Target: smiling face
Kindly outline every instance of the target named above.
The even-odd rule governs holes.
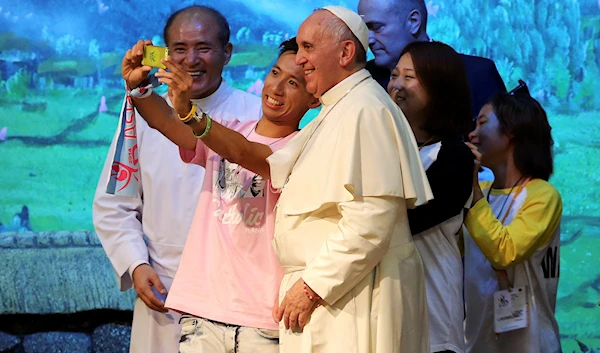
[[[271,122],[293,126],[295,128],[308,109],[318,106],[318,100],[306,90],[306,82],[304,78],[304,73],[301,67],[295,64],[295,54],[292,50],[282,54],[266,77],[262,93],[262,102],[263,116]]]
[[[501,126],[491,104],[486,104],[481,110],[477,118],[475,130],[469,134],[469,138],[472,143],[477,146],[479,151],[482,155],[481,164],[492,169],[497,165],[505,162],[510,151],[511,142],[509,137],[502,132]]]
[[[388,86],[388,91],[391,97],[394,101],[401,109],[411,124],[417,123],[422,124],[427,114],[425,112],[429,99],[428,94],[418,78],[411,55],[406,52],[400,59],[397,65],[392,71],[391,77]]]
[[[218,35],[219,27],[216,21],[209,13],[196,13],[192,15],[181,15],[174,20],[168,31],[168,39],[169,55],[188,72],[193,76],[192,97],[196,99],[207,97],[217,90],[222,80],[221,76],[224,67],[229,61],[232,51],[231,43],[220,43]]]
[[[302,67],[304,71],[306,82],[306,89],[318,99],[327,91],[338,83],[342,81],[343,77],[343,70],[340,65],[340,57],[342,52],[341,43],[335,39],[332,35],[326,35],[325,30],[327,23],[335,16],[328,11],[323,10],[317,11],[311,15],[303,22],[298,31],[297,40],[299,50],[296,56],[296,64]]]
[[[408,19],[403,19],[397,12],[392,5],[390,0],[360,0],[358,6],[358,13],[361,15],[369,30],[369,46],[375,57],[375,65],[392,70],[398,61],[401,53],[407,45],[415,40],[409,28],[409,23]]]

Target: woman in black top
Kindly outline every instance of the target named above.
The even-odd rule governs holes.
[[[405,48],[397,65],[392,72],[388,90],[391,97],[402,110],[410,124],[419,146],[421,157],[434,197],[430,203],[408,211],[410,227],[424,264],[425,269],[429,315],[431,352],[448,352],[463,353],[465,349],[462,323],[464,315],[462,291],[462,263],[456,235],[462,226],[464,208],[471,197],[474,160],[469,148],[464,144],[462,136],[467,134],[472,123],[470,94],[466,71],[460,57],[451,47],[439,42],[413,42]]]

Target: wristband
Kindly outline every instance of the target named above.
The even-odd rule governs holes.
[[[193,129],[192,130],[193,133],[196,138],[201,139],[205,137],[209,132],[211,128],[212,122],[212,120],[208,114],[203,113],[204,116],[205,114],[207,119],[206,126],[204,131],[201,135],[197,135]]]
[[[152,93],[153,89],[151,84],[148,84],[150,85],[138,87],[134,89],[129,89],[129,87],[127,87],[127,94],[132,97],[139,98],[145,98],[149,97]]]
[[[160,86],[161,84],[153,73],[147,77],[147,81],[145,80],[142,84],[145,82],[150,82],[143,86],[141,85],[131,90],[127,85],[126,87],[128,95],[132,97],[139,98],[147,98],[152,94],[153,88]]]
[[[182,118],[178,113],[179,120],[186,124],[190,124],[196,114],[197,110],[198,109],[196,104],[192,104],[192,107],[188,114],[184,117]],[[197,118],[194,120],[199,121],[202,119],[203,115],[203,113],[200,118],[200,119]]]

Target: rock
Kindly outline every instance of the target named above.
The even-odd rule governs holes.
[[[92,349],[91,338],[87,335],[83,333],[59,332],[49,332],[45,333],[37,333],[25,336],[23,340],[23,346],[25,353],[91,353]]]
[[[17,235],[17,245],[18,247],[27,248],[33,248],[36,246],[37,236],[35,233],[31,232],[18,232]]]
[[[52,234],[54,233],[48,232],[41,232],[37,233],[37,246],[40,248],[46,248],[51,246],[51,242]]]
[[[94,246],[101,246],[101,243],[96,233],[94,232],[88,232],[88,235],[89,245]]]
[[[17,337],[3,332],[0,332],[0,352],[4,352],[14,348],[22,341]]]
[[[106,325],[102,325],[95,329],[92,335],[92,344],[94,353],[128,353],[129,349],[131,332],[131,326],[112,324],[108,324]]]
[[[16,233],[12,232],[8,233],[0,233],[0,249],[5,248],[5,249],[16,248],[17,246],[16,237]]]
[[[53,234],[53,245],[58,246],[67,246],[71,244],[71,232],[67,231],[59,231]]]
[[[72,237],[73,245],[78,246],[85,246],[89,245],[90,241],[89,243],[87,232],[81,231],[75,231],[77,232],[72,232],[71,237]]]

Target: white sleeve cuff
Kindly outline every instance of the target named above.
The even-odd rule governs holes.
[[[133,262],[131,266],[129,267],[128,272],[130,277],[131,277],[133,283],[133,273],[135,269],[139,266],[143,264],[148,264],[149,266],[149,262],[144,260],[139,260],[134,262]]]

